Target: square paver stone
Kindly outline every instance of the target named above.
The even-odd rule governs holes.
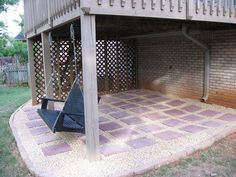
[[[161,123],[170,127],[173,127],[185,124],[185,122],[175,119],[171,119],[164,121]]]
[[[105,114],[108,114],[114,112],[118,112],[120,110],[115,108],[111,108],[109,109],[104,109],[99,111],[103,113]]]
[[[128,104],[127,102],[122,101],[120,102],[112,103],[112,105],[116,106],[120,106]]]
[[[163,132],[159,133],[158,133],[153,136],[155,136],[163,140],[171,140],[179,138],[185,135],[183,134],[175,131],[171,131],[170,130],[166,131]]]
[[[139,129],[147,133],[151,132],[155,132],[163,129],[163,128],[157,125],[153,124],[145,124],[147,125],[143,125],[136,127]]]
[[[124,129],[118,130],[111,132],[110,133],[111,135],[117,138],[128,138],[134,136],[132,135],[137,135],[139,134],[135,131],[125,128]]]
[[[220,113],[220,112],[215,111],[211,110],[206,110],[201,112],[198,114],[208,117],[213,117]]]
[[[26,123],[26,125],[28,128],[32,128],[44,126],[46,125],[43,120],[39,119],[40,120],[32,120]]]
[[[131,99],[135,97],[136,96],[126,93],[122,92],[124,93],[121,93],[113,94],[113,96],[121,99]]]
[[[152,101],[146,100],[148,101],[143,101],[138,103],[139,105],[144,106],[148,106],[156,104],[157,103]]]
[[[222,125],[222,123],[221,122],[213,121],[207,121],[199,123],[204,126],[211,127],[218,127]]]
[[[47,127],[38,127],[40,128],[30,129],[30,133],[34,136],[40,135],[46,133],[50,132],[50,129]]]
[[[180,100],[175,100],[171,101],[167,103],[165,104],[167,104],[174,107],[177,106],[183,105],[185,102]]]
[[[34,115],[38,115],[37,110],[31,110],[33,111],[28,111],[24,113],[28,116]]]
[[[127,100],[134,103],[138,103],[144,101],[146,99],[139,98],[135,98],[133,99]]]
[[[36,112],[37,108],[29,107],[24,107],[22,110],[25,112],[32,112],[30,111]]]
[[[186,126],[179,129],[190,133],[195,133],[200,132],[207,129],[208,128],[200,127],[202,126],[192,125],[188,125],[190,126]]]
[[[192,112],[190,113],[195,112],[201,110],[202,108],[198,106],[193,105],[190,105],[186,106],[182,108],[181,109],[188,112]]]
[[[99,122],[105,122],[109,121],[109,119],[103,116],[100,116],[99,118]]]
[[[145,115],[145,117],[149,119],[154,121],[157,120],[169,118],[167,116],[160,114],[162,113],[156,112],[154,113],[150,113]]]
[[[160,97],[152,98],[149,100],[156,102],[164,102],[170,100],[170,99],[162,96]]]
[[[155,105],[150,106],[155,109],[160,110],[169,109],[170,107],[162,104],[159,104]]]
[[[100,145],[106,144],[106,143],[110,142],[109,139],[102,135],[99,136],[99,141]]]
[[[44,134],[40,136],[35,137],[36,141],[38,145],[41,144],[42,144],[58,140],[62,139],[60,137],[55,135],[56,134],[47,133],[49,134]]]
[[[180,110],[174,109],[170,109],[172,110],[164,111],[164,112],[169,115],[176,116],[180,116],[185,114],[186,113]]]
[[[27,118],[30,120],[42,119],[41,118],[37,113],[36,113],[32,113],[34,114],[27,114]]]
[[[99,125],[99,128],[104,131],[109,131],[121,128],[122,126],[115,122],[110,122],[108,123],[104,123]]]
[[[135,113],[140,114],[145,113],[151,111],[151,110],[145,107],[137,107],[139,108],[134,108],[129,110]]]
[[[130,116],[126,111],[120,111],[118,112],[109,114],[111,115],[111,116],[117,119],[124,118]]]
[[[128,90],[124,92],[130,94],[134,95],[140,91],[136,89],[137,90]]]
[[[139,107],[138,105],[134,104],[128,104],[120,106],[120,108],[125,110],[134,108]]]
[[[145,123],[145,121],[138,117],[131,117],[129,118],[120,120],[123,122],[129,125],[134,125],[138,124]]]
[[[149,95],[150,94],[145,91],[139,91],[133,94],[141,96]]]
[[[236,121],[236,114],[232,114],[228,113],[229,114],[225,114],[222,116],[218,118],[221,120],[231,122]]]
[[[188,115],[180,118],[185,120],[188,121],[192,121],[190,122],[198,121],[203,119],[204,118],[197,115],[192,114]]]
[[[70,146],[66,143],[61,143],[59,144],[53,145],[45,147],[42,148],[43,153],[45,156],[49,156],[56,155],[58,154],[67,152],[72,150]]]
[[[100,110],[105,109],[111,109],[111,106],[103,104],[98,106]]]
[[[100,153],[106,156],[108,156],[124,152],[126,152],[130,149],[126,146],[121,144],[108,144],[110,145],[105,145],[101,147],[100,148]]]
[[[152,94],[148,95],[142,96],[149,99],[154,98],[160,97],[160,95],[155,94]]]
[[[127,144],[133,148],[136,149],[142,148],[148,146],[149,146],[153,145],[157,142],[153,140],[145,137],[141,138],[140,138],[128,141],[125,143]]]
[[[102,97],[102,99],[101,100],[106,103],[108,103],[119,102],[120,100],[120,99],[112,97]]]
[[[120,93],[115,93],[111,96],[118,97],[123,96],[127,93],[123,92],[118,92]]]

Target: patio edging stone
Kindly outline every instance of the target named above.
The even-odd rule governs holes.
[[[28,103],[30,101],[28,101],[22,105],[10,116],[9,123],[12,133],[14,136],[17,146],[17,147],[19,151],[23,162],[26,166],[30,172],[30,173],[36,177],[56,177],[56,176],[50,173],[45,172],[41,170],[37,169],[37,167],[35,167],[29,158],[27,153],[26,152],[22,143],[20,140],[19,135],[16,130],[14,125],[14,121],[16,113],[20,111],[24,105]]]
[[[193,146],[191,146],[182,151],[180,151],[170,156],[154,162],[148,164],[143,167],[145,168],[132,170],[123,175],[119,176],[120,177],[128,177],[136,175],[141,175],[149,171],[157,169],[165,165],[167,165],[170,163],[175,162],[197,151],[205,149],[209,147],[219,140],[224,138],[227,136],[236,132],[236,126],[232,127],[229,127],[229,130],[219,133],[219,134],[209,138]]]
[[[191,146],[170,156],[166,157],[161,160],[155,161],[151,163],[144,165],[143,168],[134,169],[129,171],[124,172],[121,176],[120,174],[119,177],[125,177],[144,174],[145,172],[159,168],[163,166],[172,162],[178,161],[180,159],[186,157],[186,156],[195,152],[209,147],[217,141],[235,132],[236,132],[236,126],[232,126],[234,127],[228,127],[227,131],[223,131],[214,136],[207,139],[193,146]],[[54,174],[43,171],[34,166],[30,159],[29,158],[24,148],[14,125],[14,122],[15,116],[24,106],[27,102],[26,103],[20,106],[11,116],[9,120],[10,127],[13,134],[15,138],[18,149],[20,153],[22,159],[24,163],[27,167],[31,174],[32,174],[37,177],[55,177],[55,175]]]

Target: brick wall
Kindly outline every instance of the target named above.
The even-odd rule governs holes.
[[[139,39],[137,43],[138,49],[139,67],[138,71],[139,83],[139,87],[146,88],[159,91],[166,94],[170,94],[188,98],[201,99],[203,92],[204,66],[203,50],[182,36],[177,37],[145,39]],[[211,61],[210,65],[211,69],[210,74],[210,93],[209,102],[231,107],[236,107],[236,31],[222,31],[199,36],[194,36],[198,39],[211,46]]]
[[[209,102],[226,106],[236,108],[236,31],[223,31],[221,32],[213,33],[213,38],[211,44],[211,58],[210,83],[210,93]]]

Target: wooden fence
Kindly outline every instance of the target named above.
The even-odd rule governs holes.
[[[26,67],[22,67],[24,68],[11,68],[4,70],[4,72],[6,76],[6,84],[9,85],[15,85],[28,84],[28,68]]]

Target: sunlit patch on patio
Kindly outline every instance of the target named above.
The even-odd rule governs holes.
[[[222,107],[209,105],[188,99],[175,98],[163,95],[159,93],[147,90],[132,90],[124,92],[103,96],[99,105],[100,152],[101,154],[101,161],[89,162],[86,158],[85,135],[77,133],[51,133],[49,129],[36,113],[37,106],[32,108],[29,103],[17,111],[11,118],[11,127],[16,138],[21,153],[24,160],[32,171],[38,175],[45,176],[110,176],[131,175],[137,173],[141,173],[148,169],[154,168],[184,156],[198,149],[208,146],[215,141],[231,133],[236,130],[236,112],[235,110]],[[56,105],[58,109],[63,105]]]

